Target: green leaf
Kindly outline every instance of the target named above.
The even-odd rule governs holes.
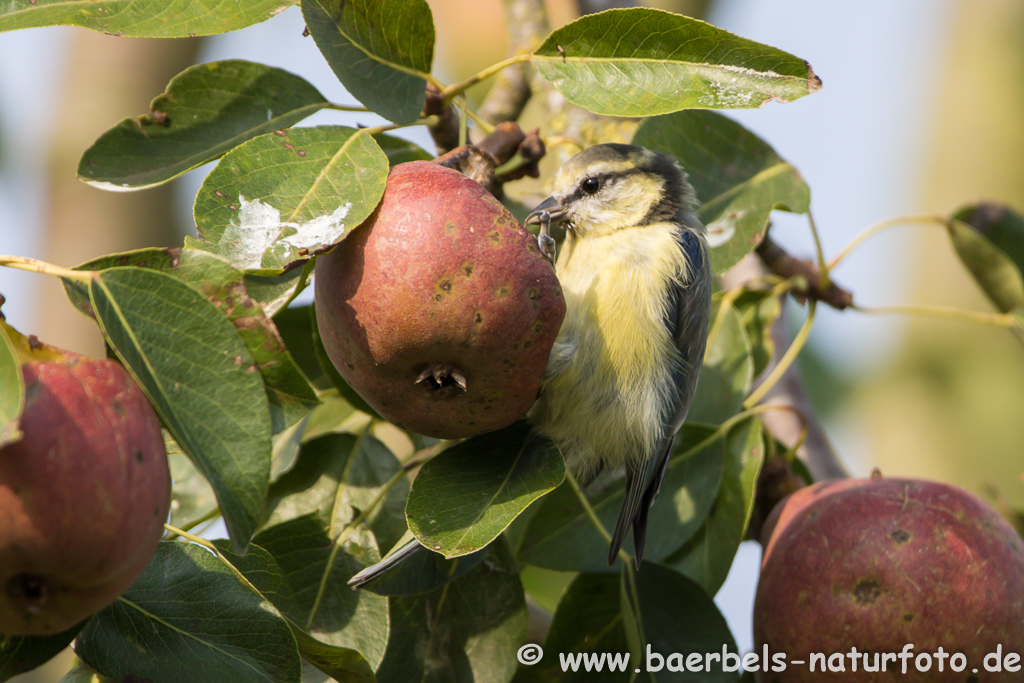
[[[775,345],[771,334],[773,326],[781,314],[782,308],[780,298],[766,291],[744,291],[734,300],[733,305],[742,323],[751,346],[751,357],[753,364],[753,374],[756,378],[766,369],[774,353]]]
[[[983,234],[971,226],[955,219],[946,223],[949,235],[959,258],[980,287],[998,309],[1004,313],[1019,307],[1024,307],[1024,276],[1018,267],[1003,250],[996,246]]]
[[[780,50],[738,36],[698,20],[660,10],[644,8],[615,9],[585,16],[551,33],[531,58],[543,77],[571,102],[598,114],[618,116],[651,116],[691,108],[755,108],[770,100],[791,101],[818,90],[822,84],[805,61]]]
[[[750,419],[733,428],[727,438],[728,448],[722,484],[711,512],[699,532],[678,552],[664,561],[668,564],[702,586],[708,595],[715,595],[725,580],[739,546],[744,538],[753,507],[759,473],[764,457],[761,422]]]
[[[359,585],[359,590],[369,590],[379,595],[392,596],[413,596],[433,591],[457,579],[473,569],[486,557],[488,551],[486,547],[478,551],[451,559],[445,559],[442,555],[420,547],[420,552],[414,552],[398,563],[377,576]],[[415,540],[413,534],[409,532],[393,546],[396,550]]]
[[[25,398],[25,388],[19,361],[16,350],[12,341],[8,336],[5,324],[0,324],[0,447],[20,439],[22,435],[19,426],[19,419],[24,406]]]
[[[713,323],[709,341],[694,398],[687,416],[688,421],[706,424],[720,424],[737,413],[750,389],[754,378],[754,369],[750,342],[739,315],[731,306],[720,315],[722,320],[718,320],[719,304],[712,309],[711,319]]]
[[[269,404],[253,360],[236,329],[210,301],[172,275],[133,267],[118,267],[99,272],[89,283],[92,308],[107,341],[141,386],[174,437],[212,485],[235,547],[240,550],[247,544],[261,516],[269,480],[271,440]]]
[[[711,507],[722,478],[724,451],[722,440],[707,444],[695,452],[690,452],[713,433],[711,428],[686,423],[677,435],[667,473],[656,503],[650,512],[645,558],[659,561],[676,551],[699,530]],[[525,563],[549,569],[565,571],[608,572],[607,560],[608,542],[597,532],[571,487],[563,485],[540,502],[519,543],[517,557]],[[606,530],[613,528],[625,498],[625,487],[620,478],[595,481],[588,489],[597,489],[591,500],[592,508]],[[631,548],[631,541],[626,540],[624,547]]]
[[[735,641],[723,616],[709,595],[695,582],[665,566],[645,563],[635,575],[636,589],[636,608],[646,640],[644,651],[644,666],[652,681],[693,681],[703,683],[737,683],[739,679],[740,662]],[[699,664],[695,661],[688,663],[686,658],[695,653],[699,654]],[[724,650],[736,658],[723,662]],[[709,661],[706,654],[717,653],[719,659]]]
[[[252,299],[259,303],[266,314],[272,317],[285,308],[305,287],[312,272],[313,263],[309,262],[301,268],[295,268],[278,275],[265,276],[254,273],[245,273],[243,278],[246,290]],[[192,238],[187,236],[185,242],[186,248]],[[207,244],[195,239],[201,244]]]
[[[90,620],[76,641],[76,654],[90,666],[115,680],[166,680],[169,672],[174,672],[174,680],[201,683],[215,680],[219,683],[263,681],[299,683],[301,666],[297,646],[286,621],[268,601],[240,583],[233,571],[207,550],[196,545],[162,541],[151,563],[127,592]]]
[[[277,434],[306,415],[319,401],[314,390],[290,355],[273,322],[248,294],[242,273],[216,255],[194,249],[144,249],[136,251],[104,256],[76,267],[84,271],[99,271],[118,266],[136,266],[167,273],[181,280],[212,302],[235,327],[253,358],[263,380],[270,405],[272,433]],[[64,279],[65,290],[71,302],[85,314],[92,315],[85,283]]]
[[[272,555],[265,549],[255,544],[250,544],[244,557],[233,553],[226,542],[218,540],[214,542],[223,558],[238,570],[259,594],[268,600],[282,613],[292,611],[295,607],[295,597],[283,571]],[[287,623],[296,641],[301,656],[321,671],[338,680],[369,683],[374,681],[373,672],[368,662],[355,650],[323,643],[304,631],[302,627],[289,619]]]
[[[478,683],[501,683],[510,680],[516,667],[516,652],[526,637],[527,609],[516,566],[502,538],[487,548],[487,557],[471,571],[445,587],[420,596],[391,598],[391,631],[385,656],[377,671],[378,681],[474,681]]]
[[[0,31],[59,25],[73,25],[119,36],[140,37],[189,37],[214,34],[237,30],[267,20],[295,3],[289,0],[249,0],[243,3],[226,4],[218,0],[13,0],[0,7]]]
[[[309,31],[333,71],[349,93],[374,112],[395,123],[406,124],[415,122],[424,108],[426,81],[431,70],[435,36],[431,11],[425,0],[302,0],[301,7]]]
[[[953,214],[953,218],[971,226],[983,235],[995,246],[1004,252],[1016,266],[1018,270],[1024,273],[1024,217],[1007,206],[990,202],[981,202],[963,207]]]
[[[354,574],[380,558],[372,535],[364,531],[332,531],[314,514],[307,514],[260,531],[252,541],[267,550],[281,568],[294,597],[289,604],[279,607],[285,615],[312,637],[324,644],[356,650],[375,668],[384,654],[389,621],[387,599],[367,592],[352,590],[346,583]]]
[[[389,548],[397,542],[406,531],[404,512],[409,486],[398,460],[382,442],[371,436],[331,433],[302,444],[296,464],[270,487],[268,501],[268,526],[310,513],[315,513],[326,524],[349,521],[352,509],[364,512],[373,509],[364,520],[376,537],[378,547]]]
[[[260,136],[246,142],[227,153],[204,181],[196,197],[194,215],[201,238],[212,245],[212,249],[242,270],[266,270],[263,275],[279,274],[286,265],[333,244],[342,238],[347,230],[358,225],[373,211],[383,194],[388,171],[388,159],[370,135],[351,128],[336,126],[293,129]]]
[[[500,534],[532,502],[560,484],[564,477],[564,464],[556,448],[545,439],[529,438],[530,426],[522,420],[506,428],[470,438],[442,452],[424,465],[413,482],[406,509],[409,527],[423,545],[449,558],[467,554],[484,547]]]
[[[716,274],[723,274],[761,242],[771,211],[777,209],[804,214],[810,205],[810,190],[798,171],[784,160],[765,142],[739,124],[716,112],[687,111],[645,120],[633,135],[632,143],[673,155],[685,169],[701,203],[699,215],[707,227],[713,268]]]
[[[242,60],[227,60],[192,66],[173,78],[164,93],[152,101],[149,114],[125,119],[103,134],[84,154],[78,168],[79,178],[96,187],[121,191],[142,189],[161,184],[217,158],[236,146],[253,137],[289,127],[328,105],[328,101],[304,79],[281,69]]]
[[[618,654],[630,651],[622,621],[619,575],[612,573],[599,574],[579,574],[565,591],[559,603],[544,643],[545,656],[538,667],[545,675],[540,679],[587,683],[593,682],[630,681],[634,667],[628,667],[622,672],[585,672],[582,665],[577,672],[561,672],[559,654],[592,653],[600,657],[601,653]]]
[[[65,649],[74,639],[85,625],[84,621],[65,631],[54,635],[36,636],[0,636],[0,681],[6,681],[16,675],[32,670],[48,661]]]

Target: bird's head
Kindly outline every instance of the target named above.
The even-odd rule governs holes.
[[[561,167],[554,177],[552,195],[537,207],[526,219],[526,223],[542,223],[546,211],[553,222],[564,222],[576,237],[599,237],[620,229],[676,220],[679,213],[693,211],[696,203],[693,191],[674,157],[637,146],[618,144],[602,144],[589,148],[573,157]]]

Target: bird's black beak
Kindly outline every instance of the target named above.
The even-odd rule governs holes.
[[[565,219],[565,210],[554,197],[549,197],[534,209],[525,219],[525,224],[541,224],[544,220],[546,214],[551,222],[559,222]]]

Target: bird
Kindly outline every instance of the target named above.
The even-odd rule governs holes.
[[[697,215],[697,199],[685,173],[673,156],[637,146],[611,143],[591,146],[568,160],[554,175],[552,195],[527,215],[526,224],[539,224],[541,249],[550,252],[549,223],[562,223],[567,232],[554,266],[566,301],[566,313],[542,379],[540,396],[528,416],[535,432],[550,439],[559,448],[569,471],[584,484],[603,469],[625,469],[626,495],[610,541],[608,564],[613,566],[629,529],[633,528],[634,562],[639,570],[645,546],[649,512],[664,480],[674,440],[693,400],[706,346],[712,288],[712,275],[705,229]]]
[[[673,156],[633,145],[607,143],[589,147],[568,160],[553,176],[553,193],[527,216],[525,223],[540,226],[538,241],[542,253],[554,262],[567,311],[552,348],[538,398],[526,418],[533,426],[525,448],[554,443],[574,477],[585,484],[604,469],[625,468],[626,494],[610,543],[608,564],[613,566],[630,527],[633,531],[635,567],[640,568],[646,539],[648,515],[666,474],[673,443],[693,400],[706,346],[713,279],[704,227],[697,215],[697,200],[683,170]],[[417,553],[430,552],[415,540],[352,577],[348,584],[361,588]],[[550,224],[562,224],[567,232],[556,259]]]

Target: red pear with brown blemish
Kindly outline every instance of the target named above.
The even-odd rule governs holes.
[[[21,373],[25,384],[25,406],[19,421],[22,438],[0,449],[0,635],[45,635],[65,631],[115,600],[141,574],[156,550],[170,506],[170,479],[165,446],[158,418],[141,390],[123,367],[110,359],[92,359],[40,345],[5,326],[22,355]]]
[[[461,438],[504,427],[526,414],[536,398],[547,359],[565,313],[565,305],[553,267],[540,253],[534,237],[481,185],[457,172],[430,162],[419,161],[396,165],[389,175],[383,199],[373,214],[331,251],[317,258],[315,277],[316,319],[327,354],[341,375],[382,417],[413,432],[439,438]]]
[[[784,671],[759,671],[757,681],[785,683],[828,680],[915,683],[1020,681],[1024,669],[989,671],[984,666],[985,657],[1001,648],[1003,658],[1012,653],[1024,655],[1024,543],[1006,519],[976,496],[957,487],[928,480],[880,478],[822,482],[800,490],[779,504],[766,521],[764,551],[754,610],[755,653],[762,656],[766,646],[770,656],[781,652],[788,663]],[[842,654],[844,673],[822,673],[822,663],[810,672],[811,653]],[[907,644],[913,644],[906,674],[899,659],[883,661],[884,653],[901,653]],[[954,672],[950,655],[962,652],[967,668]],[[920,672],[914,660],[923,653],[929,653],[930,669]],[[946,653],[941,672],[934,653]],[[856,648],[857,669],[852,668],[851,648]]]

